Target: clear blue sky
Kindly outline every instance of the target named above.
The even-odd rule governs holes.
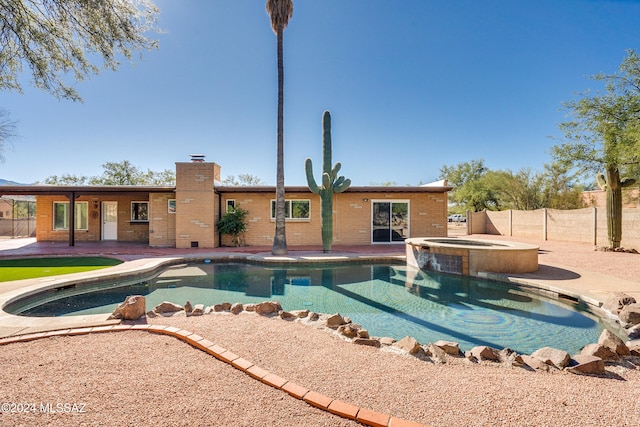
[[[342,161],[342,173],[356,185],[395,181],[399,186],[437,180],[440,167],[483,157],[490,168],[517,170],[525,166],[539,171],[550,159],[551,136],[561,136],[557,126],[566,117],[561,105],[582,90],[599,88],[588,77],[599,72],[615,72],[629,48],[640,50],[640,1],[563,0],[294,0],[294,15],[285,33],[285,184],[305,186],[304,159],[311,156],[318,180],[321,166],[321,114],[330,109],[333,119],[333,162]],[[117,72],[106,71],[76,86],[85,102],[60,101],[25,82],[25,94],[2,93],[0,104],[18,123],[18,135],[0,167],[0,177],[28,184],[55,174],[101,175],[103,162],[128,160],[143,170],[174,169],[174,162],[189,161],[189,153],[204,153],[207,160],[221,164],[223,177],[249,172],[273,186],[276,173],[276,41],[262,0],[157,0],[163,30],[159,50],[148,52],[133,65],[125,61]]]

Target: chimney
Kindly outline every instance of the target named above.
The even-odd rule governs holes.
[[[203,154],[190,154],[192,164],[193,163],[203,163],[205,158],[205,155]]]

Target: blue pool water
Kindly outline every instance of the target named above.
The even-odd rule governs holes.
[[[148,310],[164,301],[210,305],[226,302],[255,303],[267,300],[279,300],[284,310],[308,309],[315,312],[332,314],[337,312],[360,324],[374,336],[386,336],[398,339],[409,335],[424,344],[442,339],[458,342],[464,350],[480,344],[500,349],[507,347],[521,353],[529,354],[541,347],[549,346],[575,353],[586,344],[596,342],[604,326],[598,318],[576,307],[550,300],[493,282],[470,278],[414,270],[402,265],[365,264],[316,267],[273,268],[246,264],[199,263],[168,268],[152,279],[130,284],[120,283],[62,288],[19,301],[6,309],[11,313],[32,316],[70,315],[109,313],[128,295],[146,295]]]

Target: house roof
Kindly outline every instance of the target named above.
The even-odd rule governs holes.
[[[170,186],[72,186],[50,185],[7,185],[5,186],[0,186],[0,195],[57,195],[73,193],[77,195],[91,195],[121,193],[136,193],[169,192],[174,192],[176,187]]]
[[[175,186],[81,186],[47,185],[5,185],[0,187],[0,195],[58,195],[74,193],[76,195],[93,195],[118,193],[123,194],[160,193],[176,192]],[[357,186],[347,188],[346,193],[440,193],[449,191],[453,188],[447,186]],[[215,190],[220,193],[275,193],[275,186],[216,186]],[[286,186],[284,192],[296,192],[300,193],[311,192],[308,186]]]
[[[446,186],[439,187],[433,186],[428,187],[422,186],[358,186],[348,188],[344,193],[439,193],[451,191],[452,187]],[[248,192],[257,193],[275,192],[275,186],[216,186],[216,191],[223,193],[244,193]],[[285,192],[311,192],[308,186],[285,186]]]

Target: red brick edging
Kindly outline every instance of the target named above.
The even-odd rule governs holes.
[[[283,391],[294,397],[320,409],[342,417],[354,420],[362,424],[373,427],[426,427],[421,424],[388,415],[352,405],[308,389],[298,384],[278,376],[262,368],[224,348],[192,332],[171,326],[140,324],[131,325],[119,324],[115,325],[67,329],[8,337],[0,339],[0,345],[18,342],[26,342],[42,338],[57,336],[70,336],[106,332],[135,331],[143,331],[172,336],[244,372],[248,375],[270,386]]]

